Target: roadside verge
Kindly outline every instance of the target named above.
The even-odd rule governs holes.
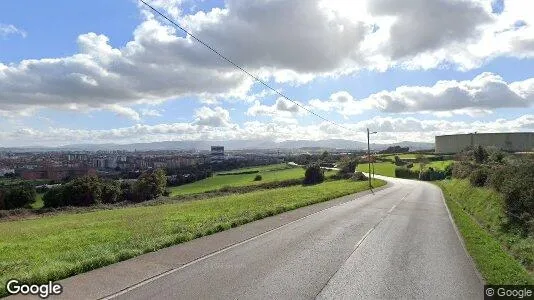
[[[513,257],[504,249],[497,239],[489,233],[466,211],[462,207],[455,199],[455,196],[449,193],[443,183],[438,182],[437,184],[443,191],[445,201],[457,227],[463,239],[465,247],[475,263],[478,270],[488,284],[511,284],[515,285],[526,284],[533,284],[534,281],[522,264]],[[470,197],[467,195],[462,195],[462,197]]]
[[[352,194],[327,201],[313,204],[315,202],[303,202],[301,205],[314,204],[279,214],[278,206],[272,206],[275,215],[265,219],[266,215],[257,215],[261,220],[243,225],[227,230],[230,226],[221,228],[222,232],[156,251],[98,269],[85,273],[59,281],[64,287],[64,294],[60,296],[65,299],[80,298],[100,298],[121,290],[142,281],[210,254],[268,231],[317,212],[371,193],[369,190],[355,194]],[[318,190],[327,187],[317,186],[305,194],[300,189],[296,189],[300,194],[300,198],[313,196],[319,202]],[[290,194],[283,194],[287,196],[277,200],[266,198],[263,201],[277,201],[288,202]],[[214,202],[218,211],[231,208],[224,206],[224,202]],[[236,204],[239,209],[245,209],[246,202],[242,199]],[[345,184],[341,182],[329,186],[342,188]],[[256,203],[257,199],[253,198],[251,203]],[[288,206],[288,210],[297,208]],[[294,189],[286,188],[288,192]]]

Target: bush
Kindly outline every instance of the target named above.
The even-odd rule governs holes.
[[[323,170],[321,169],[319,165],[314,164],[307,167],[305,173],[305,177],[303,182],[305,185],[309,185],[321,183],[323,182],[325,178]]]
[[[414,171],[410,169],[403,167],[396,167],[395,170],[395,177],[399,178],[414,179],[418,179],[419,177],[419,171]]]
[[[480,168],[475,170],[469,175],[469,180],[472,186],[479,187],[483,187],[485,184],[487,180],[488,176],[488,172],[485,168]]]
[[[95,176],[85,176],[83,177],[77,178],[66,184],[62,186],[63,190],[62,195],[64,198],[63,202],[67,205],[78,206],[88,206],[96,204],[101,202],[102,189],[101,182],[99,178]]]
[[[445,178],[449,179],[452,178],[453,171],[454,165],[454,163],[447,165],[444,170],[444,174]]]
[[[504,152],[499,149],[495,148],[489,148],[487,152],[488,152],[488,160],[495,163],[502,163],[504,159],[505,155]]]
[[[20,184],[11,186],[4,187],[0,187],[0,209],[13,209],[20,208],[28,206],[35,201],[36,192],[34,187],[28,184]]]
[[[507,166],[494,166],[489,170],[488,175],[488,177],[486,181],[485,185],[492,188],[498,192],[501,192],[503,183],[510,178],[513,174],[513,167]]]
[[[101,195],[102,199],[101,200],[102,203],[115,203],[120,201],[121,199],[121,189],[119,183],[115,181],[107,181],[102,184],[102,188]]]
[[[462,161],[458,162],[455,162],[452,169],[452,176],[453,178],[464,179],[469,177],[472,171],[476,169],[476,166],[471,163]]]
[[[505,209],[510,223],[518,226],[526,233],[534,234],[534,163],[530,163],[521,167],[513,167],[512,172],[506,172],[507,178],[503,183],[501,188],[505,203]]]
[[[444,171],[441,171],[435,170],[431,167],[429,168],[424,170],[419,173],[419,180],[426,181],[442,180],[445,179],[446,176]]]
[[[164,194],[167,182],[165,172],[161,169],[157,169],[143,172],[139,177],[135,183],[133,187],[133,201],[140,202],[153,199]]]
[[[363,173],[358,171],[359,172],[355,172],[352,176],[352,180],[359,181],[364,181],[368,179]]]
[[[480,163],[478,164],[485,162],[488,158],[488,154],[484,147],[479,145],[480,146],[475,147],[475,148],[473,151],[473,157],[476,163]]]
[[[57,187],[49,189],[43,196],[42,199],[43,199],[44,207],[57,207],[66,206],[65,199],[63,195],[63,187]]]
[[[405,164],[399,157],[397,154],[395,157],[394,155],[394,164],[397,166],[401,166]]]
[[[261,175],[257,175],[254,177],[254,181],[261,181],[262,180],[262,176]]]

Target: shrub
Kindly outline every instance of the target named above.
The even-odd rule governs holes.
[[[501,192],[503,183],[510,178],[513,174],[513,170],[514,168],[510,166],[494,166],[489,170],[488,175],[488,177],[486,181],[485,185],[490,187],[497,191],[497,192]]]
[[[505,173],[507,178],[503,183],[501,188],[505,203],[505,209],[510,223],[518,226],[526,233],[534,234],[534,163],[530,163],[521,167],[514,167],[512,172]]]
[[[262,180],[262,176],[261,175],[257,175],[254,177],[254,181],[261,181]]]
[[[404,162],[400,159],[398,155],[394,156],[394,164],[397,166],[401,166],[405,164],[405,162]]]
[[[452,177],[455,178],[464,179],[469,177],[472,171],[476,169],[476,166],[471,163],[463,161],[459,161],[461,162],[455,162],[453,166],[452,173]]]
[[[480,187],[484,186],[486,182],[488,177],[488,173],[486,169],[482,168],[479,168],[475,170],[469,175],[469,180],[472,186],[479,187]]]
[[[62,195],[64,198],[63,202],[67,205],[78,206],[88,206],[99,203],[101,202],[101,198],[102,190],[101,182],[99,178],[95,176],[85,176],[83,177],[77,178],[68,183],[63,185],[62,188],[63,188]]]
[[[445,178],[449,179],[452,178],[453,171],[454,165],[454,163],[447,165],[444,170],[444,174]]]
[[[319,165],[314,164],[307,167],[305,173],[305,177],[303,182],[305,185],[309,185],[316,184],[323,182],[325,178],[323,170],[321,169]]]
[[[143,172],[135,183],[133,187],[133,191],[134,195],[133,200],[139,202],[153,199],[163,194],[165,190],[167,182],[165,172],[161,169],[157,169]]]
[[[352,180],[359,181],[364,181],[368,179],[363,173],[358,171],[359,172],[355,172],[352,176]]]
[[[415,179],[419,178],[419,171],[414,171],[410,169],[403,167],[396,167],[395,170],[395,177],[400,178]]]
[[[101,189],[102,189],[101,194],[102,199],[101,200],[102,203],[115,203],[121,200],[121,189],[119,183],[115,181],[108,181],[103,183]]]
[[[35,201],[36,192],[34,187],[28,184],[20,184],[16,185],[10,186],[0,188],[0,209],[13,209],[25,207]]]
[[[485,162],[488,158],[488,154],[484,147],[480,145],[476,147],[475,148],[473,151],[473,157],[476,163],[480,163],[478,164]]]
[[[431,166],[430,168],[424,170],[419,173],[419,180],[428,181],[441,180],[445,179],[445,172],[443,171],[434,170]]]
[[[65,199],[63,195],[63,187],[57,187],[49,189],[45,194],[44,194],[42,198],[44,205],[44,207],[57,207],[66,206]]]
[[[489,148],[487,152],[488,152],[488,160],[495,163],[502,163],[504,158],[505,157],[504,152],[499,149],[495,148]]]

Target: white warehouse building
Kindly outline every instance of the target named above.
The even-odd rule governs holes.
[[[449,154],[461,152],[461,151],[470,146],[476,146],[480,145],[485,147],[492,146],[510,152],[530,152],[534,151],[534,132],[516,132],[514,133],[479,133],[461,134],[437,136],[435,138],[435,152],[441,154]]]

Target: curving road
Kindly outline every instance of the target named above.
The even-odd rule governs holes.
[[[451,221],[439,188],[428,183],[391,178],[387,178],[390,186],[374,193],[357,197],[292,221],[282,226],[172,269],[108,296],[113,299],[206,299],[210,298],[231,299],[299,299],[418,298],[463,299],[482,298],[483,283],[464,249]]]

